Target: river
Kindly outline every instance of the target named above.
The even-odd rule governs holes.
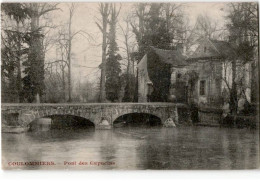
[[[117,169],[139,170],[140,169],[250,169],[257,168],[259,163],[259,140],[258,130],[221,128],[215,127],[199,127],[183,126],[175,128],[151,127],[136,127],[116,128],[112,130],[79,129],[75,130],[70,129],[64,130],[55,130],[31,132],[18,134],[6,133],[2,133],[2,164],[5,169],[86,169],[90,170]],[[39,164],[40,160],[43,163]]]

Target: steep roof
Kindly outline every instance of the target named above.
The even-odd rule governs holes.
[[[199,42],[199,46],[198,47],[193,54],[193,55],[190,56],[189,60],[205,59],[210,58],[226,58],[233,57],[235,54],[235,52],[230,43],[224,41],[214,40],[206,38],[204,38]]]
[[[215,46],[218,51],[222,56],[227,57],[235,55],[235,53],[234,49],[233,49],[231,44],[227,42],[223,41],[215,40],[210,39],[210,40],[214,46]]]
[[[164,62],[165,63],[173,65],[171,66],[176,66],[176,67],[180,66],[184,66],[187,65],[186,59],[186,55],[185,57],[181,52],[182,51],[176,50],[169,50],[159,49],[151,46],[152,51],[153,51],[159,56],[160,60]]]

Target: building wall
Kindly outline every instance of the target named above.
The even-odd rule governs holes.
[[[201,103],[211,105],[217,105],[221,104],[221,87],[222,67],[222,61],[220,60],[214,60],[216,61],[210,60],[206,60],[204,61],[199,63],[197,67],[198,73],[199,73],[199,77],[197,85],[197,91],[198,101],[199,105]],[[202,81],[205,81],[205,94],[201,96],[201,87]]]
[[[232,76],[231,61],[227,60],[225,60],[222,64],[222,83],[221,90],[224,96],[225,97],[229,96],[227,95],[229,91],[229,88],[227,87],[231,87],[232,83]],[[227,98],[226,99],[227,101]]]
[[[189,68],[190,67],[186,66],[184,67],[173,67],[171,70],[171,81],[170,92],[171,100],[174,102],[187,102],[187,77],[186,73],[188,72]]]
[[[221,101],[222,81],[221,76],[222,78],[222,61],[220,60],[198,60],[200,61],[195,61],[191,63],[187,66],[182,68],[172,68],[171,82],[172,86],[171,87],[172,91],[170,93],[174,95],[175,98],[178,98],[178,92],[176,92],[176,87],[178,80],[189,87],[187,87],[189,93],[187,93],[189,98],[189,102],[195,102],[199,104],[219,104],[223,101]],[[190,71],[195,71],[198,75],[198,77],[192,89],[190,84],[189,83],[189,72],[192,72]],[[202,80],[204,83],[204,94],[202,95],[200,91]]]

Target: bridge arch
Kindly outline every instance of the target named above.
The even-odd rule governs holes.
[[[95,127],[95,124],[91,121],[88,119],[81,117],[73,115],[60,115],[54,114],[56,115],[51,115],[40,118],[37,118],[30,122],[27,126],[29,126],[30,130],[38,129],[39,127],[46,126],[50,129],[60,129],[79,128],[91,128]]]
[[[21,113],[20,114],[19,119],[21,123],[22,121],[23,126],[28,126],[33,122],[36,120],[43,118],[50,118],[56,116],[72,116],[84,119],[89,121],[95,125],[94,118],[94,116],[89,114],[86,112],[80,112],[76,110],[64,110],[54,109],[50,108],[52,109],[40,110],[35,110],[25,111]]]
[[[174,121],[176,121],[178,120],[178,116],[177,109],[174,105],[174,107],[162,106],[157,106],[148,104],[146,105],[139,105],[132,107],[130,107],[124,106],[114,110],[113,115],[111,118],[111,125],[113,125],[113,124],[116,120],[118,118],[121,116],[129,114],[135,114],[133,113],[140,114],[147,114],[152,115],[160,119],[162,125],[167,126],[168,121],[170,118]]]
[[[136,110],[131,108],[132,109],[121,109],[113,115],[112,120],[112,125],[116,120],[116,119],[122,116],[130,114],[143,114],[152,115],[160,119],[163,124],[164,118],[163,116],[162,116],[160,111],[156,110],[144,109],[140,110]]]
[[[131,112],[133,113],[128,113],[118,116],[115,120],[114,118],[113,125],[114,127],[129,126],[129,125],[134,126],[162,126],[163,124],[163,122],[160,117],[157,116],[153,114],[148,113],[136,112]]]

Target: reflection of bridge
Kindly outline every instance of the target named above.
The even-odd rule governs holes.
[[[55,115],[72,115],[81,117],[89,120],[95,124],[96,129],[100,129],[105,128],[109,129],[112,128],[114,122],[117,118],[126,114],[137,113],[141,113],[150,114],[156,116],[161,119],[162,124],[165,124],[165,121],[171,118],[175,121],[178,121],[178,115],[177,108],[183,106],[183,105],[171,103],[90,103],[86,104],[82,103],[63,103],[61,104],[2,104],[2,124],[9,126],[20,126],[25,127],[29,125],[33,120],[44,117]]]

